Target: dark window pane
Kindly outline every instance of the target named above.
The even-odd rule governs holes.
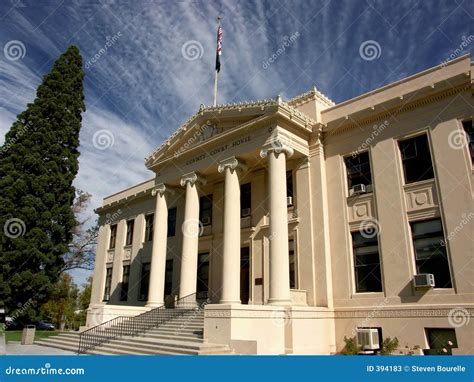
[[[121,286],[121,301],[127,301],[128,297],[129,280],[130,272],[130,267],[131,266],[127,265],[123,267],[122,281]]]
[[[286,174],[286,179],[287,193],[287,197],[294,197],[293,178],[293,174],[292,170],[288,170]]]
[[[109,249],[114,249],[116,244],[116,243],[117,225],[115,224],[110,227],[110,234]]]
[[[133,239],[134,221],[135,220],[130,220],[128,221],[127,222],[127,230],[126,241],[126,245],[132,245]]]
[[[105,301],[109,301],[110,299],[111,290],[112,276],[112,267],[107,267],[109,268],[106,268],[105,287],[104,292],[104,296],[103,300]]]
[[[412,223],[411,225],[417,272],[417,274],[429,273],[434,275],[435,283],[435,288],[451,288],[452,284],[449,268],[449,262],[447,256],[446,247],[444,244],[444,237],[441,219],[434,219],[432,220]]]
[[[153,239],[154,221],[154,214],[151,214],[147,215],[145,219],[146,219],[145,237],[145,241],[150,241]]]
[[[463,127],[466,134],[466,139],[468,143],[471,160],[471,161],[474,166],[474,130],[472,122],[472,120],[466,120],[468,121],[463,121]]]
[[[251,210],[251,183],[247,183],[240,186],[241,217],[248,216],[247,212],[250,208]]]
[[[146,301],[148,298],[149,280],[150,276],[150,263],[143,263],[142,266],[140,283],[139,296],[139,300],[144,301]]]
[[[367,186],[372,184],[370,162],[369,155],[367,151],[362,153],[346,157],[345,162],[347,171],[348,185],[349,189],[358,184],[362,184]]]
[[[207,297],[206,295],[208,291],[209,271],[209,253],[202,253],[198,255],[197,278],[197,286],[196,290],[197,294],[197,298]]]
[[[173,260],[171,259],[166,261],[165,281],[165,297],[166,295],[170,295],[172,294],[172,290],[173,270]]]
[[[290,282],[290,288],[292,289],[296,289],[296,259],[294,247],[294,242],[293,240],[289,240],[289,268],[290,276],[289,274]]]
[[[434,176],[428,140],[426,135],[422,135],[417,137],[405,140],[399,142],[399,146],[401,154],[405,179],[405,183],[410,183],[430,179],[432,179]]]
[[[168,221],[167,236],[170,237],[175,236],[176,228],[176,224],[177,208],[175,207],[168,210]]]
[[[448,342],[451,342],[454,349],[458,347],[456,335],[454,329],[436,328],[427,329],[427,334],[429,346],[430,349],[440,349],[448,347]]]
[[[204,196],[200,198],[200,211],[199,215],[200,215],[199,219],[203,225],[203,226],[207,226],[212,224],[212,210],[213,198],[212,194],[210,195]]]
[[[382,284],[379,253],[378,250],[378,241],[377,237],[371,238],[364,237],[360,232],[353,232],[352,234],[354,261],[356,288],[356,292],[382,292]]]

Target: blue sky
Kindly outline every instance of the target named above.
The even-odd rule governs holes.
[[[0,145],[16,115],[33,100],[42,76],[50,70],[54,60],[72,43],[78,46],[86,64],[85,90],[87,111],[84,115],[81,137],[80,171],[74,185],[93,194],[92,207],[100,205],[102,197],[154,176],[144,167],[144,158],[198,109],[200,104],[212,104],[215,52],[216,16],[223,16],[223,50],[218,103],[234,102],[276,97],[290,98],[315,87],[337,103],[446,61],[455,52],[470,53],[473,43],[466,47],[461,44],[473,34],[474,8],[471,1],[417,1],[331,0],[213,1],[127,1],[1,0],[0,8]],[[94,133],[107,129],[104,147],[94,139]],[[86,273],[78,272],[75,277],[80,284]]]

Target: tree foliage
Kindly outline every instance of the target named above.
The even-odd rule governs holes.
[[[40,305],[44,302],[64,267],[64,256],[73,237],[72,229],[77,225],[72,205],[75,197],[75,190],[72,183],[78,171],[79,139],[82,118],[81,114],[85,111],[83,91],[83,81],[82,58],[77,47],[71,46],[56,60],[50,73],[46,74],[37,90],[36,97],[33,103],[28,104],[26,110],[19,114],[6,136],[4,145],[0,149],[0,224],[1,234],[0,249],[3,280],[3,299],[7,312],[14,310],[16,306],[32,299]]]

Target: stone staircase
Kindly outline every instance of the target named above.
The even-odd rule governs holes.
[[[202,311],[198,311],[179,317],[175,318],[158,327],[149,330],[138,336],[125,336],[117,338],[102,344],[93,349],[89,350],[86,354],[100,355],[218,355],[235,354],[227,345],[210,344],[205,342],[203,338],[204,317]],[[35,342],[35,344],[77,352],[79,344],[79,334],[75,332],[61,334],[57,336],[52,336]]]

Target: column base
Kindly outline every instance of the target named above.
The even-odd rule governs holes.
[[[228,305],[233,304],[231,305],[236,304],[241,304],[241,300],[221,300],[220,299],[219,304],[223,305],[221,304],[230,304]]]
[[[268,305],[273,305],[288,306],[292,304],[290,299],[272,299],[271,297],[268,301]]]
[[[151,309],[160,307],[165,305],[164,302],[150,302],[145,305],[146,308],[151,308]]]

